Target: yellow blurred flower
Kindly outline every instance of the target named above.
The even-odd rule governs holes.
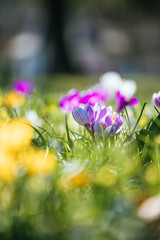
[[[2,150],[0,152],[0,179],[9,182],[7,181],[11,181],[15,178],[16,166],[15,162],[14,159],[15,161],[15,156],[12,154],[10,154]]]
[[[30,174],[35,174],[39,173],[48,174],[52,173],[55,168],[56,164],[56,158],[54,154],[50,153],[48,149],[47,150],[43,150],[29,149],[31,150],[22,154],[24,155],[21,155],[22,160],[22,164],[27,168],[27,172]]]
[[[67,174],[64,175],[60,180],[59,184],[60,188],[64,189],[65,190],[70,190],[77,187],[79,188],[91,185],[92,181],[93,183],[93,178],[92,174],[88,171],[87,170],[83,170],[79,172],[71,172]]]
[[[8,93],[3,97],[3,102],[6,106],[11,107],[16,107],[20,106],[24,103],[25,97],[25,96],[12,91]]]
[[[109,166],[104,166],[100,168],[97,173],[96,176],[95,181],[96,179],[97,184],[104,186],[111,186],[115,184],[117,180],[117,172],[113,167]]]
[[[32,140],[34,135],[34,131],[32,127],[30,126],[28,121],[22,119],[16,120],[15,119],[8,122],[1,121],[0,124],[0,143],[3,148],[10,151],[16,151],[25,146],[26,146],[31,143]]]

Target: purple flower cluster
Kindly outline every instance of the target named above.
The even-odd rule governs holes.
[[[62,97],[59,103],[60,107],[63,112],[70,112],[80,106],[78,105],[85,104],[89,103],[90,106],[94,106],[97,102],[102,103],[103,103],[107,100],[108,96],[108,93],[100,86],[95,86],[97,87],[89,91],[85,92],[84,91],[81,95],[78,91],[79,90],[74,89],[70,91],[68,96],[66,96]]]
[[[155,105],[160,108],[160,90],[158,93],[154,93],[152,97],[152,99]]]
[[[92,107],[88,104],[85,105],[84,109],[83,109],[79,107],[74,110],[72,110],[72,114],[75,121],[79,124],[86,128],[93,138],[95,134],[96,135],[102,137],[103,133],[103,128],[105,137],[117,135],[122,129],[122,125],[124,119],[122,114],[120,114],[120,117],[115,111],[113,114],[112,110],[112,106],[107,108],[103,106],[103,107],[98,103],[93,107]]]

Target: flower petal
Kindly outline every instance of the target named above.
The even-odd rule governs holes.
[[[105,117],[105,121],[106,127],[112,126],[114,122],[111,116],[109,115],[108,115]]]
[[[100,112],[98,119],[95,121],[100,121],[107,113],[107,111],[106,107],[103,107]]]
[[[134,106],[138,104],[139,102],[140,101],[136,98],[131,98],[130,102],[129,103],[130,106]]]
[[[90,120],[88,114],[86,114],[84,110],[80,108],[76,108],[75,110],[72,110],[72,114],[75,121],[81,125],[85,127],[86,124],[89,124]]]
[[[122,126],[119,126],[119,127],[115,129],[113,131],[112,130],[110,135],[113,136],[117,134],[122,130]]]

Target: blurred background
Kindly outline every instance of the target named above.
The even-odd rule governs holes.
[[[1,76],[14,76],[26,77],[35,76],[43,74],[62,73],[102,73],[108,71],[119,71],[120,73],[137,72],[156,73],[160,72],[160,0],[57,0],[0,0],[0,68]]]

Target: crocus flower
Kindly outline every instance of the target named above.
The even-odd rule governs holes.
[[[93,107],[92,107],[88,104],[85,105],[84,109],[83,109],[79,107],[72,111],[72,114],[75,121],[79,124],[86,128],[93,138],[94,134],[94,124],[99,121],[106,115],[107,111],[105,107],[100,107],[102,106],[98,103]]]
[[[105,110],[107,110],[107,113],[104,118],[102,118],[98,123],[97,121],[94,125],[94,129],[96,134],[97,135],[101,137],[103,135],[102,128],[104,129],[104,137],[113,136],[117,134],[122,130],[122,126],[124,119],[123,115],[122,114],[118,115],[116,112],[112,113],[112,107],[109,107]]]
[[[138,104],[139,102],[139,100],[138,99],[134,97],[129,99],[125,96],[120,93],[120,91],[118,91],[116,95],[116,97],[117,111],[119,112],[124,109],[124,106],[134,106]]]
[[[79,92],[77,91],[79,90],[73,89],[69,92],[69,95],[67,96],[62,97],[59,103],[61,110],[66,113],[71,111],[75,109],[79,106],[81,97],[80,96]]]
[[[31,94],[35,88],[35,87],[34,83],[28,80],[25,80],[21,79],[23,80],[18,80],[13,83],[13,89],[17,92],[24,95],[29,94]]]
[[[158,93],[154,93],[152,97],[152,99],[155,105],[160,108],[160,90]]]
[[[135,81],[131,80],[126,80],[121,78],[120,74],[119,74],[116,72],[108,72],[104,74],[100,77],[100,82],[101,86],[105,89],[110,93],[110,97],[113,98],[115,95],[117,91],[119,91],[124,95],[129,98],[133,96],[136,91],[136,85]]]
[[[105,103],[108,98],[109,95],[107,91],[99,84],[100,85],[95,85],[94,88],[89,91],[82,93],[81,102],[82,104],[86,104],[89,103],[89,105],[94,106],[97,102],[100,103]]]

